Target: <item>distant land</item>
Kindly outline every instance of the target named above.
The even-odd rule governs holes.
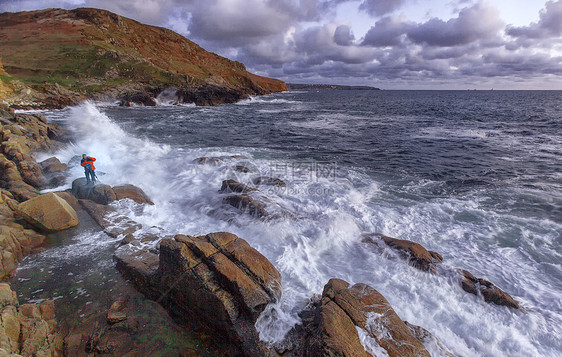
[[[287,83],[288,90],[347,90],[380,90],[380,88],[373,87],[369,86],[362,86],[344,85],[322,84],[293,84]]]
[[[198,105],[212,105],[235,102],[251,95],[259,95],[288,90],[284,82],[250,73],[242,63],[225,58],[205,50],[195,43],[168,29],[146,25],[125,17],[104,10],[89,8],[80,8],[72,10],[52,9],[13,13],[0,13],[0,102],[13,108],[55,108],[73,104],[85,99],[111,100],[118,99],[124,105],[138,104],[153,105],[157,104],[155,97],[165,90],[175,90],[175,102],[194,103]]]

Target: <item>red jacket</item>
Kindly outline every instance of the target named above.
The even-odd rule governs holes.
[[[95,169],[93,162],[97,160],[96,159],[92,157],[88,157],[88,155],[86,158],[81,160],[81,166],[84,167],[87,165],[85,164],[90,164],[92,170],[96,170]]]

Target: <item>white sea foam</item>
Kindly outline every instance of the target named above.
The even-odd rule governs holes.
[[[313,295],[318,294],[330,278],[340,278],[352,283],[367,283],[386,297],[401,318],[427,329],[437,337],[455,354],[482,356],[512,355],[525,356],[555,356],[562,348],[559,338],[562,334],[560,243],[561,222],[517,216],[488,206],[486,192],[459,198],[424,199],[416,195],[416,186],[432,184],[424,181],[405,183],[404,193],[385,190],[385,184],[355,170],[340,168],[336,179],[311,176],[304,180],[289,173],[271,172],[271,168],[292,163],[288,161],[269,159],[266,151],[249,148],[195,148],[163,145],[131,136],[91,103],[86,103],[67,112],[67,123],[75,133],[73,143],[56,155],[65,163],[83,152],[94,156],[101,181],[112,185],[130,183],[140,186],[157,204],[141,208],[129,201],[118,202],[114,206],[143,225],[143,230],[157,226],[160,234],[202,234],[215,231],[230,231],[245,239],[269,259],[281,273],[283,294],[279,302],[268,307],[257,323],[261,338],[270,341],[280,340],[299,320],[298,314]],[[466,268],[477,275],[487,278],[513,295],[525,308],[521,312],[485,303],[482,298],[465,293],[458,285],[458,276],[450,275],[437,276],[418,271],[388,251],[381,255],[380,249],[360,242],[361,232],[378,232],[415,241],[443,254],[446,268]],[[287,190],[263,190],[263,196],[291,214],[267,221],[259,221],[222,204],[222,194],[218,193],[222,180],[235,176],[242,181],[244,176],[233,172],[229,167],[242,160],[264,173],[275,174],[288,183]],[[226,159],[220,166],[198,165],[191,161],[199,156],[220,156],[243,154],[248,159]],[[76,177],[84,175],[80,166],[71,166],[71,174]]]

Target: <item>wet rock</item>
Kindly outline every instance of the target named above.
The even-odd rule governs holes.
[[[476,277],[466,270],[461,270],[462,277],[461,282],[461,288],[465,291],[475,295],[481,294],[486,302],[493,303],[497,305],[505,306],[516,309],[520,308],[518,302],[507,293],[502,290],[489,281],[481,278]]]
[[[128,94],[122,98],[119,105],[129,107],[133,104],[145,106],[157,106],[157,101],[155,98],[153,93],[145,92],[135,92],[137,93]]]
[[[223,180],[221,188],[218,192],[225,193],[230,193],[234,192],[241,193],[245,193],[254,191],[258,191],[257,190],[256,188],[250,187],[244,184],[231,179],[227,180]]]
[[[143,190],[133,185],[126,185],[116,186],[112,188],[116,196],[116,199],[119,200],[126,198],[132,199],[134,201],[140,204],[145,204],[154,205],[150,198],[145,194]]]
[[[412,266],[424,271],[436,272],[436,264],[442,263],[443,259],[438,253],[429,251],[419,244],[408,240],[403,240],[389,237],[379,233],[365,234],[362,241],[377,244],[373,239],[380,239],[388,246],[398,251],[403,257],[409,261]]]
[[[116,200],[117,198],[115,193],[112,188],[108,185],[102,184],[88,184],[86,178],[80,178],[74,180],[72,184],[72,194],[80,199],[87,199],[95,202],[101,204],[106,205]]]
[[[231,195],[224,198],[223,202],[228,204],[244,212],[256,217],[260,218],[269,216],[269,214],[262,203],[254,199],[250,196],[246,194],[240,195]]]
[[[286,183],[282,180],[278,178],[276,178],[265,176],[260,176],[253,179],[253,183],[256,185],[263,185],[281,187],[286,187]]]
[[[401,320],[385,298],[373,288],[364,284],[356,284],[350,287],[348,283],[339,279],[331,279],[325,287],[320,301],[313,305],[311,311],[303,314],[302,341],[299,352],[294,355],[317,356],[372,356],[365,349],[361,343],[358,329],[360,329],[370,342],[376,344],[385,350],[389,356],[430,356],[424,346],[412,333],[405,323]]]
[[[51,300],[45,301],[39,305],[29,304],[18,306],[17,299],[4,300],[5,304],[1,307],[0,316],[0,350],[6,355],[39,356],[57,356],[61,355],[62,349],[62,339],[56,331],[56,323],[54,309],[54,302]],[[14,294],[7,284],[0,284],[0,291],[6,295],[12,295]]]
[[[103,228],[104,232],[110,236],[115,238],[121,235],[126,235],[130,233],[134,233],[142,227],[141,225],[130,219],[126,216],[120,214],[111,206],[99,204],[93,201],[81,199],[79,202],[86,212],[88,212],[93,219]]]
[[[234,171],[235,171],[243,173],[249,173],[253,171],[249,168],[243,165],[236,165],[233,167]]]
[[[377,244],[377,241],[381,241],[396,250],[415,267],[421,270],[437,273],[437,265],[443,261],[443,257],[439,253],[427,250],[422,246],[417,243],[406,240],[395,239],[378,233],[363,234],[363,242]],[[474,277],[472,274],[465,270],[459,270],[461,275],[460,284],[463,290],[475,295],[482,295],[485,301],[499,305],[506,306],[513,308],[518,309],[519,305],[515,299],[492,283],[484,279]],[[442,268],[442,270],[455,270],[450,268]]]
[[[245,159],[246,157],[242,155],[232,155],[230,156],[208,157],[200,157],[193,160],[194,163],[201,164],[208,164],[213,166],[217,166],[223,163],[228,160],[237,159]]]
[[[232,234],[221,232],[197,237],[178,235],[171,239],[162,239],[159,256],[152,252],[152,259],[146,251],[140,252],[128,245],[120,247],[115,254],[118,269],[135,283],[138,289],[148,296],[161,302],[175,315],[188,319],[197,319],[200,323],[209,327],[241,349],[245,355],[266,355],[267,347],[260,341],[254,325],[259,315],[269,303],[279,300],[281,292],[281,276],[270,262],[244,240]],[[137,258],[142,257],[142,261]]]
[[[413,335],[427,348],[432,345],[432,349],[439,352],[439,356],[450,357],[456,357],[456,355],[451,352],[440,340],[424,328],[410,323],[404,320],[405,325],[409,328]]]
[[[52,232],[69,228],[78,224],[78,217],[76,211],[63,199],[53,193],[49,193],[34,198],[19,204],[16,209],[17,213],[21,216],[28,222],[42,231]]]
[[[106,319],[109,324],[114,324],[123,321],[127,319],[126,309],[128,304],[129,299],[127,299],[113,302],[109,310],[108,311]]]

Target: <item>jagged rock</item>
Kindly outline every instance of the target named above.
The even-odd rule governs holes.
[[[103,184],[88,184],[86,178],[78,178],[73,181],[72,186],[72,194],[80,199],[87,199],[95,202],[101,204],[106,205],[116,200],[117,199],[116,195],[111,186]]]
[[[17,298],[10,301],[3,301],[6,303],[1,308],[0,317],[0,351],[9,356],[21,355],[24,356],[60,356],[62,351],[62,339],[56,331],[56,323],[54,309],[54,302],[51,300],[44,301],[40,305],[30,304],[18,306]],[[0,291],[7,295],[14,295],[8,284],[1,283],[0,286]]]
[[[435,349],[438,351],[440,356],[449,357],[456,357],[440,340],[424,328],[410,323],[407,321],[403,321],[410,330],[414,336],[427,348],[431,345]]]
[[[392,238],[378,233],[363,234],[363,242],[378,244],[373,238],[379,239],[389,246],[396,250],[415,267],[421,270],[437,273],[437,265],[443,261],[443,257],[438,253],[433,251],[429,251],[419,244],[411,241]],[[475,295],[481,294],[486,302],[490,302],[499,305],[506,306],[517,309],[519,308],[519,304],[510,295],[499,288],[492,283],[484,279],[474,277],[472,274],[465,270],[460,270],[461,278],[461,286],[463,290]]]
[[[398,316],[385,298],[373,288],[364,284],[356,284],[350,287],[348,283],[339,279],[331,279],[325,287],[320,301],[315,304],[312,311],[304,314],[303,323],[303,331],[301,351],[295,355],[314,356],[371,356],[362,345],[357,328],[361,329],[370,339],[372,343],[376,343],[392,357],[397,356],[403,357],[412,356],[430,356],[422,343],[416,338],[405,324]]]
[[[66,173],[68,168],[66,164],[62,163],[54,156],[39,163],[39,165],[43,173],[45,182],[50,186],[56,187],[61,185],[65,183],[66,179]]]
[[[231,195],[224,198],[222,201],[245,212],[253,216],[261,218],[269,216],[269,214],[262,203],[253,199],[252,197],[246,194],[240,195]]]
[[[127,299],[113,302],[109,310],[108,311],[106,319],[109,324],[114,324],[123,321],[127,319],[126,309],[128,304],[128,297]]]
[[[147,196],[143,190],[133,185],[126,185],[116,186],[112,188],[116,196],[116,199],[119,200],[126,198],[132,199],[134,201],[140,204],[145,204],[154,205],[151,199]]]
[[[233,168],[235,171],[243,173],[249,173],[253,171],[249,168],[243,165],[235,165]]]
[[[244,184],[231,179],[227,180],[223,180],[221,188],[218,192],[225,193],[230,193],[234,192],[241,193],[245,193],[254,191],[258,191],[257,190],[256,188],[250,187]]]
[[[241,349],[245,355],[256,356],[266,355],[266,345],[260,341],[254,325],[260,313],[265,309],[266,305],[279,299],[281,292],[281,276],[270,262],[244,240],[232,234],[221,232],[197,237],[177,235],[172,239],[163,239],[160,245],[160,253],[158,259],[156,254],[137,250],[128,245],[118,248],[115,257],[118,269],[127,277],[133,281],[139,290],[154,299],[158,299],[175,315],[188,319],[195,319],[212,328]]]
[[[286,183],[282,180],[278,178],[276,178],[265,176],[260,176],[253,179],[253,183],[256,185],[265,185],[269,186],[286,187]]]
[[[130,233],[133,233],[142,227],[141,225],[131,220],[126,216],[118,214],[116,210],[111,206],[99,204],[90,200],[80,199],[79,203],[102,228],[103,228],[104,232],[110,236],[115,238],[121,235],[126,235]]]
[[[461,284],[462,289],[472,294],[476,295],[481,294],[486,302],[490,302],[498,305],[505,306],[517,309],[519,308],[519,303],[508,294],[489,281],[481,278],[477,278],[469,272],[465,270],[461,270],[462,277]]]
[[[63,199],[53,193],[49,193],[34,198],[19,204],[16,209],[18,214],[22,216],[25,220],[42,231],[52,232],[69,228],[78,224],[78,217],[76,211]]]
[[[217,166],[227,160],[238,159],[244,159],[247,157],[240,155],[234,155],[230,156],[208,157],[200,157],[193,160],[194,163],[201,164],[208,164],[213,166]]]
[[[415,267],[424,271],[436,272],[436,265],[442,262],[443,258],[438,253],[429,251],[419,244],[408,240],[402,240],[386,236],[378,233],[364,235],[363,241],[377,244],[373,241],[373,237],[381,239],[385,244],[396,250]]]
[[[129,107],[133,104],[145,106],[157,106],[157,101],[152,93],[144,92],[137,92],[131,94],[125,95],[121,100],[119,105]]]

